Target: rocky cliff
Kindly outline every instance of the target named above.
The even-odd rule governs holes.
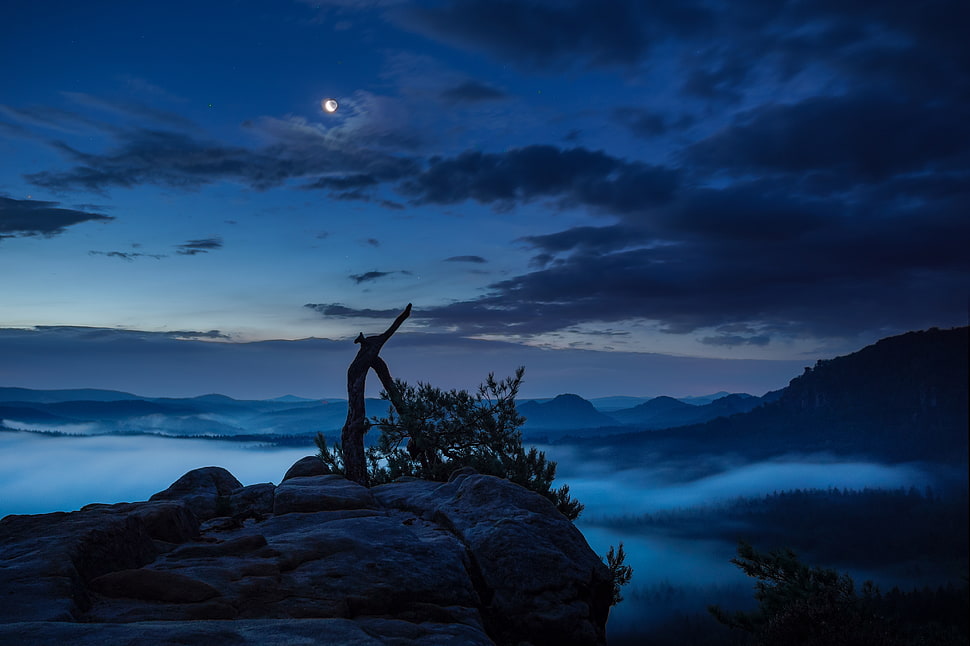
[[[314,457],[295,463],[278,486],[268,483],[243,487],[228,471],[215,467],[193,470],[146,502],[89,505],[76,512],[6,517],[0,521],[0,644],[100,646],[113,644],[269,646],[275,644],[590,644],[604,644],[611,585],[608,571],[577,530],[548,500],[508,481],[461,470],[447,483],[407,480],[368,489],[325,471]]]

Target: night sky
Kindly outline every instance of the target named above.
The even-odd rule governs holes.
[[[424,3],[377,0],[207,2],[7,1],[0,13],[0,385],[39,387],[119,387],[149,394],[283,395],[300,387],[279,381],[294,346],[270,340],[329,339],[303,346],[327,377],[296,394],[336,396],[354,335],[380,332],[409,301],[415,313],[384,351],[393,372],[468,387],[465,368],[507,373],[522,359],[533,394],[681,394],[780,388],[804,366],[910,329],[967,324],[970,272],[970,4],[964,1],[797,1],[474,0]],[[204,382],[185,377],[209,360]],[[340,103],[333,115],[320,107],[326,97]]]

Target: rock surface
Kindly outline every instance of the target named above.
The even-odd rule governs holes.
[[[78,512],[6,517],[0,521],[0,644],[197,644],[201,646],[296,644],[468,644],[603,645],[611,591],[608,571],[576,528],[546,499],[508,481],[463,470],[446,483],[409,480],[367,489],[336,475],[317,473],[304,459],[279,486],[266,483],[244,487],[226,470],[211,466],[190,472],[147,502],[87,506]]]

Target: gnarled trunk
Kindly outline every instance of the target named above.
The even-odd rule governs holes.
[[[410,314],[412,305],[408,304],[406,308],[383,334],[366,337],[361,333],[354,341],[361,347],[348,369],[348,415],[341,434],[341,441],[346,478],[366,486],[368,482],[367,469],[363,438],[369,428],[365,408],[365,383],[368,370],[372,369],[376,372],[396,409],[399,398],[386,363],[378,356],[382,347]]]

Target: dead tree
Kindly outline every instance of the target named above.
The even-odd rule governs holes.
[[[364,436],[369,428],[365,408],[365,381],[368,370],[373,369],[377,374],[395,409],[400,413],[400,399],[386,364],[378,355],[384,344],[410,315],[412,305],[408,304],[406,308],[383,334],[365,337],[362,333],[354,340],[361,347],[348,369],[348,413],[341,435],[341,442],[346,478],[366,486],[368,482],[367,469],[364,447]]]

